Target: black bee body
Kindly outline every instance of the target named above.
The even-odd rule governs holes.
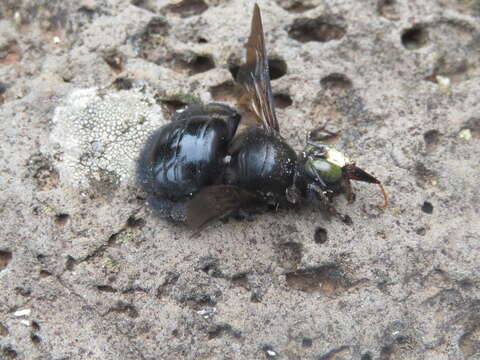
[[[294,185],[294,177],[296,169],[297,157],[293,149],[276,133],[270,133],[259,127],[250,127],[234,138],[229,147],[228,153],[231,157],[230,161],[226,169],[225,180],[225,184],[237,186],[248,191],[255,192],[260,196],[278,202],[283,202],[287,189]]]
[[[235,111],[224,105],[212,103],[205,106],[197,105],[191,105],[181,113],[177,113],[171,122],[158,129],[148,140],[140,156],[137,173],[137,178],[144,189],[151,195],[152,199],[160,213],[170,217],[169,209],[173,204],[190,197],[206,186],[221,183],[225,165],[223,161],[227,154],[228,146],[236,130],[240,117]]]
[[[387,196],[379,180],[359,168],[331,145],[310,139],[304,149],[298,156],[280,134],[280,127],[276,116],[269,74],[268,62],[259,7],[255,4],[250,36],[247,45],[246,63],[238,70],[237,83],[244,91],[239,103],[246,105],[257,121],[256,126],[251,126],[236,134],[241,115],[226,105],[212,103],[205,105],[190,105],[183,111],[175,115],[172,122],[160,128],[150,137],[140,155],[137,171],[137,179],[148,194],[150,206],[161,215],[178,220],[184,220],[198,232],[212,221],[252,206],[271,204],[292,204],[301,200],[329,202],[333,194],[345,192],[349,201],[354,201],[350,180],[362,181],[380,185],[385,201],[381,207],[387,206]]]

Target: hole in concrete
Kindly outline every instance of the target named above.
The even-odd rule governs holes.
[[[118,73],[122,71],[123,69],[124,60],[124,56],[116,50],[114,48],[113,50],[109,50],[104,53],[103,56],[104,61],[105,61],[114,72]]]
[[[440,132],[437,130],[433,130],[426,131],[423,135],[423,136],[426,146],[426,152],[430,152],[434,150],[438,144],[440,139]]]
[[[213,277],[222,277],[222,275],[218,268],[218,264],[219,260],[217,258],[210,256],[204,256],[199,259],[199,263],[197,264],[196,268]]]
[[[60,213],[55,216],[55,224],[58,226],[64,226],[68,221],[70,216],[69,215],[69,214],[64,213]]]
[[[31,341],[36,345],[40,344],[41,340],[41,338],[37,335],[33,333],[31,333],[30,336]]]
[[[292,103],[293,103],[291,98],[288,94],[284,94],[280,93],[281,94],[275,94],[273,97],[275,106],[278,108],[283,109],[288,107],[292,105]]]
[[[264,345],[262,348],[263,351],[267,359],[275,359],[278,355],[276,351],[272,349],[274,348],[273,347],[269,345]]]
[[[328,296],[334,295],[334,294],[346,289],[348,283],[338,266],[334,265],[324,265],[316,268],[291,272],[286,274],[286,278],[287,284],[290,288],[310,293],[313,292],[320,292]]]
[[[279,256],[278,263],[279,261],[279,265],[288,270],[293,270],[297,269],[301,261],[302,255],[302,244],[297,243],[293,242],[287,242],[278,245],[277,252]]]
[[[236,64],[231,64],[233,65],[229,65],[229,70],[231,74],[233,79],[236,80],[237,78],[238,73],[240,68],[240,65]]]
[[[471,118],[465,122],[462,128],[462,130],[469,129],[472,134],[475,138],[476,137],[480,138],[480,117],[476,118]]]
[[[81,6],[77,11],[85,17],[90,20],[92,20],[94,17],[96,11],[92,8],[89,7],[91,6]]]
[[[433,206],[430,202],[426,201],[425,201],[422,206],[421,209],[424,213],[431,214],[433,213]]]
[[[164,113],[165,118],[170,119],[177,111],[182,109],[186,107],[188,104],[179,100],[175,100],[173,99],[171,100],[162,100],[160,101],[160,105],[162,109],[163,115]]]
[[[35,331],[39,331],[41,327],[40,326],[37,321],[33,320],[32,319],[31,325],[33,330]]]
[[[116,292],[118,291],[112,287],[113,286],[107,285],[96,285],[97,290],[101,292],[117,293]]]
[[[132,0],[131,3],[133,5],[155,13],[157,10],[155,0]]]
[[[396,0],[379,0],[377,7],[377,10],[380,15],[385,18],[391,20],[398,20],[399,18],[398,11],[397,13],[396,6]]]
[[[46,165],[48,166],[43,166],[38,169],[34,176],[36,180],[38,188],[43,191],[49,190],[53,189],[57,187],[59,182],[59,175],[57,171],[50,165]]]
[[[446,54],[437,59],[437,60],[431,74],[425,77],[424,80],[432,82],[438,84],[442,87],[448,88],[450,85],[450,83],[457,83],[465,80],[469,78],[468,74],[472,66],[467,59],[460,56],[456,57],[456,56]]]
[[[312,4],[308,4],[301,1],[296,1],[292,3],[288,2],[284,7],[281,2],[279,5],[282,6],[285,10],[286,10],[293,13],[301,13],[312,9],[316,6]]]
[[[329,143],[333,143],[337,141],[339,136],[340,131],[339,130],[336,126],[330,127],[328,123],[324,126],[322,126],[318,128],[316,128],[310,131],[309,136],[309,140]]]
[[[235,87],[233,82],[229,81],[226,82],[215,86],[214,86],[210,88],[210,93],[213,99],[217,101],[224,102],[233,101],[236,99],[235,92]]]
[[[133,216],[130,216],[127,220],[126,226],[130,228],[142,228],[145,224],[146,223],[144,219],[142,218],[137,218]]]
[[[480,329],[476,329],[476,330],[464,333],[459,340],[459,346],[461,351],[466,359],[474,358],[473,356],[480,353]]]
[[[123,77],[120,77],[115,79],[112,85],[113,85],[116,90],[128,90],[132,88],[133,86],[133,82],[131,79]]]
[[[70,256],[67,256],[66,262],[65,265],[66,270],[71,271],[72,271],[76,263],[74,258]]]
[[[146,40],[147,40],[152,37],[161,36],[166,36],[168,33],[168,29],[169,27],[167,21],[162,18],[157,17],[150,20],[145,30],[145,32],[143,36],[147,38]]]
[[[362,360],[372,360],[372,357],[370,353],[364,353],[366,354],[362,354],[361,359]]]
[[[209,8],[204,1],[200,0],[183,0],[175,4],[169,5],[163,8],[162,11],[168,14],[176,15],[182,17],[188,17],[201,14]]]
[[[4,270],[8,265],[10,262],[12,258],[12,254],[10,251],[4,250],[0,250],[0,271]]]
[[[320,244],[324,244],[327,240],[328,236],[327,235],[327,230],[321,227],[317,227],[314,234],[314,239],[315,243]]]
[[[409,50],[416,50],[421,48],[427,44],[428,40],[428,33],[427,28],[421,25],[417,25],[409,29],[404,31],[401,37],[401,40],[404,47]]]
[[[337,348],[335,348],[324,354],[317,359],[321,360],[327,360],[344,359],[351,358],[350,353],[349,347],[344,345]]]
[[[353,222],[352,218],[348,215],[342,215],[341,218],[342,222],[347,225],[352,225],[353,223]]]
[[[475,284],[473,281],[467,278],[463,279],[462,279],[458,281],[457,282],[458,286],[465,290],[469,290],[473,289],[473,288]]]
[[[220,337],[227,333],[229,333],[232,331],[232,327],[228,324],[215,324],[208,329],[208,336],[209,340]]]
[[[419,162],[418,161],[415,165],[415,173],[416,181],[417,185],[423,188],[428,183],[432,183],[435,179],[437,175],[435,171],[428,169],[423,163]]]
[[[40,270],[39,275],[41,278],[45,278],[51,276],[52,274],[52,273],[46,270]]]
[[[415,233],[420,236],[425,236],[427,231],[425,227],[420,227],[415,230]]]
[[[327,16],[321,16],[313,19],[305,18],[296,19],[288,31],[289,36],[294,39],[303,43],[309,42],[311,41],[326,42],[334,40],[338,40],[344,37],[346,33],[346,28],[343,26],[338,24],[338,20]]]
[[[10,359],[16,359],[18,355],[17,353],[11,346],[7,345],[1,349],[1,353],[5,358],[5,360]]]
[[[190,75],[193,75],[205,72],[214,68],[215,66],[213,59],[209,56],[203,55],[196,55],[192,60],[185,64],[185,68],[186,66]]]
[[[126,303],[122,301],[118,301],[115,306],[108,311],[110,312],[123,313],[127,315],[128,317],[132,318],[136,318],[140,315],[139,314],[136,308],[132,304]]]
[[[166,62],[165,58],[172,54],[165,43],[166,36],[168,35],[169,30],[169,26],[164,18],[154,17],[147,25],[144,31],[140,36],[134,37],[130,40],[134,45],[140,49],[140,54],[144,59],[157,64],[163,64]]]
[[[242,287],[248,290],[249,286],[248,285],[248,277],[246,273],[242,273],[240,274],[234,275],[231,280],[233,285],[235,286]]]
[[[1,323],[0,324],[0,336],[2,336],[3,337],[8,335],[9,333],[8,329]]]
[[[8,65],[13,64],[19,62],[21,55],[20,49],[15,41],[6,46],[1,49],[0,50],[0,65]]]
[[[29,297],[31,294],[31,289],[29,288],[19,286],[14,288],[15,293],[21,296],[25,297]]]
[[[262,299],[262,294],[260,292],[256,291],[252,291],[250,299],[251,302],[256,303],[261,303]]]
[[[4,103],[5,101],[5,94],[7,89],[6,85],[0,82],[0,105]]]
[[[191,295],[184,299],[182,299],[182,303],[183,302],[195,310],[199,310],[204,308],[207,307],[212,307],[216,306],[217,302],[217,300],[211,296],[207,294],[193,294],[195,295]]]
[[[308,338],[303,338],[302,341],[302,347],[308,347],[306,348],[312,347],[313,342],[312,339]]]
[[[281,59],[276,58],[274,59],[269,59],[268,63],[269,67],[269,71],[270,79],[273,80],[277,79],[283,76],[287,73],[287,65],[285,61]]]
[[[336,94],[344,93],[352,88],[352,81],[348,77],[343,74],[337,73],[332,73],[321,79],[320,83],[325,90],[329,90]]]
[[[201,44],[208,43],[208,40],[203,37],[198,37],[197,39],[197,43]]]
[[[178,280],[180,275],[178,273],[172,272],[168,272],[166,275],[164,280],[162,284],[157,288],[156,297],[160,299],[177,281]]]

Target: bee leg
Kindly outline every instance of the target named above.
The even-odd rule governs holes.
[[[310,158],[313,162],[313,158],[325,157],[326,153],[326,151],[325,146],[311,141],[307,141],[307,145],[311,145],[313,149],[308,152],[307,155]]]
[[[334,138],[338,135],[338,132],[333,132],[326,129],[328,125],[328,120],[327,122],[321,126],[307,133],[307,142],[312,141],[326,141],[330,140]]]
[[[349,204],[352,204],[355,200],[355,193],[353,192],[353,188],[350,179],[346,178],[344,178],[342,184],[342,188],[347,200]]]
[[[334,193],[328,189],[326,190],[317,184],[308,184],[308,193],[314,196],[314,198],[319,204],[322,209],[326,210],[329,215],[335,215],[338,213],[335,209],[332,204],[332,200],[334,195]]]
[[[294,185],[291,186],[287,188],[285,193],[287,201],[292,204],[296,204],[301,201],[302,196],[298,188]]]

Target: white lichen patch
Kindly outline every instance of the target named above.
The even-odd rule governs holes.
[[[104,181],[107,177],[109,182],[123,182],[131,178],[135,172],[135,161],[143,145],[151,132],[165,123],[160,107],[155,101],[151,92],[142,87],[134,89],[117,91],[94,88],[74,90],[67,96],[63,104],[56,108],[53,119],[53,127],[51,135],[51,139],[57,150],[63,153],[63,160],[59,167],[62,180],[70,181],[82,186],[88,186],[93,181]]]

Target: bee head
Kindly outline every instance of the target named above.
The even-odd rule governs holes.
[[[305,159],[306,157],[305,165],[305,169],[308,174],[323,185],[335,184],[341,181],[344,174],[343,168],[347,166],[350,162],[343,154],[331,146],[322,142],[314,141],[309,141],[304,151]]]
[[[313,180],[317,186],[316,191],[327,191],[339,192],[342,188],[347,189],[347,193],[351,193],[351,188],[349,184],[350,180],[358,181],[376,184],[380,187],[384,199],[384,203],[378,206],[383,209],[388,205],[387,195],[380,181],[357,166],[339,151],[330,145],[317,141],[309,140],[303,154],[305,159],[304,166],[305,171]]]

